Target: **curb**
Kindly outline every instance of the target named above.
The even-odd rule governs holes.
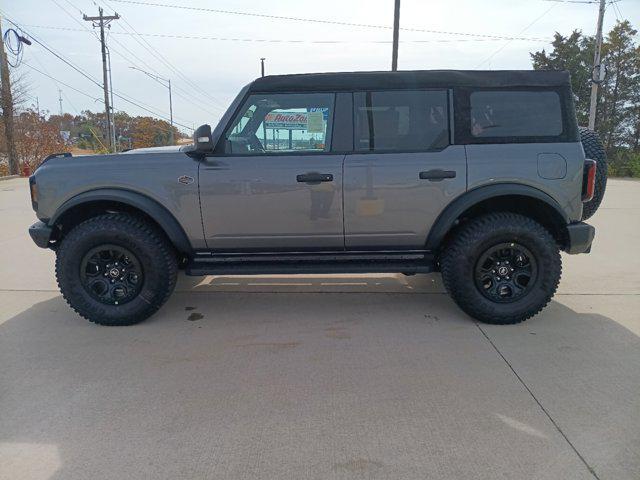
[[[7,176],[2,176],[0,177],[0,181],[8,180],[18,178],[20,178],[20,175],[11,175]]]

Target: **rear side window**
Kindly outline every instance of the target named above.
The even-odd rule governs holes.
[[[557,137],[563,133],[563,120],[560,96],[554,91],[504,91],[475,91],[470,94],[470,109],[471,135],[476,138],[519,137]]]
[[[430,91],[396,91],[358,92],[354,93],[355,151],[391,151],[432,150],[441,149],[448,145],[449,141],[447,94],[446,90]]]

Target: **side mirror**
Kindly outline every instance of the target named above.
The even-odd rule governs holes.
[[[195,152],[201,154],[211,153],[214,149],[212,138],[211,126],[207,124],[198,127],[194,132],[194,142]]]

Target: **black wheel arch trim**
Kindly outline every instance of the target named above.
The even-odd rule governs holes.
[[[143,212],[156,222],[165,233],[178,251],[185,253],[193,252],[193,248],[184,230],[171,212],[155,200],[141,193],[123,189],[105,189],[92,190],[81,193],[69,199],[62,204],[47,223],[50,227],[54,227],[63,215],[71,209],[80,205],[100,201],[109,201],[128,205]]]
[[[486,185],[475,188],[464,193],[456,198],[442,211],[431,229],[426,242],[426,250],[436,250],[441,244],[447,234],[455,225],[456,220],[468,209],[481,202],[492,198],[510,195],[515,195],[528,197],[542,201],[558,213],[567,225],[571,221],[556,200],[546,193],[536,188],[527,185],[507,183],[498,183],[496,184]]]

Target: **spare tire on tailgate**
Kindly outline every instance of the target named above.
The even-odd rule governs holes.
[[[580,136],[586,158],[594,160],[597,162],[594,197],[590,201],[585,203],[583,207],[582,219],[585,220],[591,217],[597,210],[603,198],[605,192],[607,180],[607,161],[605,151],[597,133],[584,127],[579,127]]]

